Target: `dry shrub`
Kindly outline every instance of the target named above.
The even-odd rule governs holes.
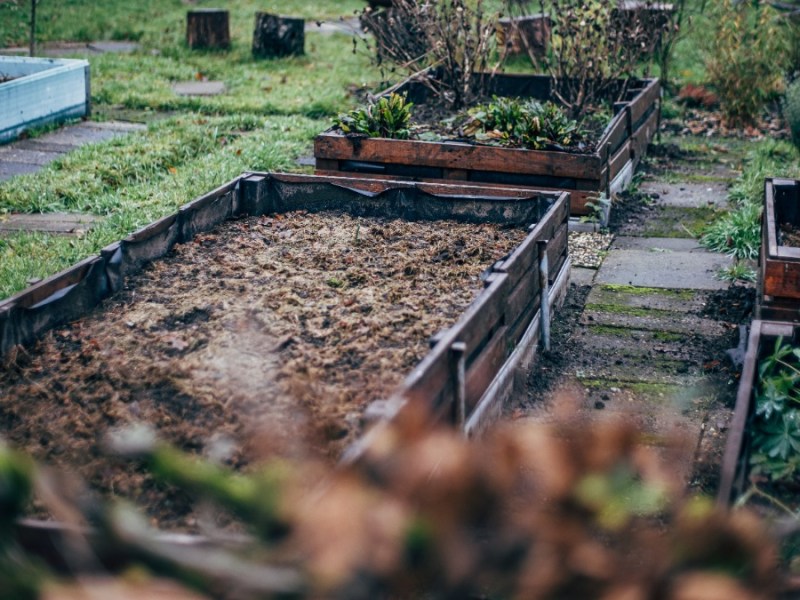
[[[485,73],[494,71],[500,65],[491,63],[495,42],[496,15],[488,15],[481,0],[446,0],[423,2],[415,0],[393,0],[391,8],[375,11],[368,7],[361,15],[362,24],[374,37],[374,53],[379,64],[400,70],[410,77],[424,82],[451,108],[460,109],[482,95],[486,84]]]
[[[617,10],[616,3],[603,0],[539,0],[539,10],[549,16],[551,24],[550,52],[542,56],[530,51],[529,56],[535,68],[551,75],[553,93],[566,108],[572,118],[578,118],[603,101],[615,101],[623,99],[636,70],[644,60],[667,47],[670,37],[676,30],[672,17],[661,14],[654,10],[656,3],[647,1],[636,11]],[[519,12],[521,6],[530,2],[509,2],[509,10]]]
[[[783,87],[783,73],[789,58],[785,26],[777,20],[774,10],[765,4],[733,0],[717,0],[713,12],[715,27],[708,40],[706,68],[709,82],[717,91],[722,112],[728,124],[736,126],[752,124],[768,100],[776,97]]]

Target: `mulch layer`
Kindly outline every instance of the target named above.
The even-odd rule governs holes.
[[[156,482],[137,466],[117,462],[102,452],[103,440],[108,431],[137,421],[151,425],[161,438],[189,451],[220,457],[239,470],[267,456],[320,456],[333,461],[360,432],[362,411],[370,401],[387,397],[426,353],[430,336],[453,324],[482,288],[481,273],[523,241],[527,230],[490,225],[355,218],[344,214],[297,212],[232,221],[181,246],[128,281],[124,290],[82,320],[54,331],[30,350],[22,350],[0,370],[0,435],[46,464],[78,472],[96,490],[133,499],[161,526],[191,530],[197,522],[189,498]]]

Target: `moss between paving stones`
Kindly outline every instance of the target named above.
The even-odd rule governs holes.
[[[681,404],[686,404],[702,398],[692,388],[685,385],[678,384],[651,382],[635,382],[609,378],[588,378],[580,380],[581,384],[587,388],[601,390],[608,390],[612,388],[617,388],[631,392],[646,400],[657,402],[677,401]]]
[[[680,342],[686,339],[686,335],[677,333],[664,331],[649,331],[638,329],[632,329],[624,326],[606,325],[591,324],[586,327],[592,335],[616,337],[620,338],[641,340],[644,338],[649,338],[645,341],[653,341],[673,343],[674,342]]]
[[[682,313],[674,311],[655,308],[641,307],[636,307],[613,303],[593,303],[585,305],[585,312],[596,312],[625,315],[629,316],[638,317],[675,318],[681,319],[686,316]]]
[[[635,286],[624,284],[602,284],[597,287],[603,291],[607,291],[622,294],[641,296],[650,295],[657,295],[684,300],[690,300],[694,298],[697,293],[693,290],[679,290],[655,288],[642,286]]]
[[[638,233],[642,237],[680,238],[697,238],[711,222],[724,212],[710,206],[694,208],[661,206],[658,211],[658,218],[649,220],[643,230]]]

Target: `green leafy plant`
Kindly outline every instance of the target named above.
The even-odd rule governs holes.
[[[367,105],[353,110],[348,113],[341,114],[334,120],[335,126],[346,134],[361,134],[370,137],[377,137],[401,139],[407,139],[410,134],[410,126],[412,103],[407,101],[406,96],[391,92],[390,96],[382,96]]]
[[[469,111],[469,120],[463,129],[465,135],[484,142],[535,149],[541,149],[547,146],[570,146],[582,137],[582,133],[577,122],[567,117],[563,110],[551,102],[542,103],[531,99],[525,100],[495,96],[491,103],[479,106]]]
[[[793,141],[796,146],[800,147],[800,80],[796,80],[788,86],[782,103],[783,115],[786,122],[790,129]]]
[[[772,352],[759,363],[758,373],[759,383],[755,393],[755,412],[752,424],[753,432],[753,450],[750,463],[755,473],[766,475],[775,481],[790,479],[800,473],[800,348],[784,342],[783,338],[777,338]]]
[[[741,2],[734,0],[717,0],[714,15],[715,28],[708,37],[706,68],[710,83],[717,89],[722,111],[727,121],[735,125],[746,125],[753,122],[767,101],[780,92],[783,84],[783,71],[788,65],[787,38],[784,27],[776,20],[774,10],[765,3]]]

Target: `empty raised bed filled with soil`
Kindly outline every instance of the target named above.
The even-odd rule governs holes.
[[[461,181],[499,185],[508,185],[570,192],[570,211],[573,216],[584,216],[592,213],[601,195],[609,197],[629,183],[635,168],[656,132],[660,111],[660,86],[657,80],[647,79],[631,84],[624,102],[615,103],[613,116],[588,151],[535,150],[453,141],[406,140],[345,135],[334,128],[316,136],[314,150],[317,173],[377,177],[404,178],[420,181]],[[550,79],[546,76],[500,74],[490,79],[488,94],[507,97],[532,98],[543,101],[552,99]],[[403,93],[416,105],[435,102],[435,98],[422,83],[412,82],[395,91]]]
[[[428,352],[430,337],[455,325],[463,313],[481,309],[480,301],[492,288],[497,262],[566,227],[566,198],[526,193],[496,198],[467,187],[430,186],[428,191],[414,185],[360,180],[356,191],[344,179],[258,175],[230,183],[104,251],[90,267],[77,267],[20,294],[0,305],[0,333],[12,338],[14,329],[28,331],[37,321],[56,326],[28,348],[10,347],[0,377],[0,435],[43,462],[79,472],[95,489],[132,498],[163,526],[193,528],[196,516],[186,496],[162,488],[135,466],[111,461],[101,450],[102,437],[115,428],[135,422],[147,423],[164,439],[199,454],[225,450],[226,462],[239,469],[266,455],[314,454],[334,461],[362,430],[362,411],[372,402],[389,397]],[[69,323],[48,322],[48,306],[75,318],[81,310],[90,313]],[[535,296],[517,307],[524,326],[532,319]],[[566,239],[554,255],[554,277],[564,266]],[[90,310],[92,294],[101,304]],[[471,359],[482,364],[480,349]]]

